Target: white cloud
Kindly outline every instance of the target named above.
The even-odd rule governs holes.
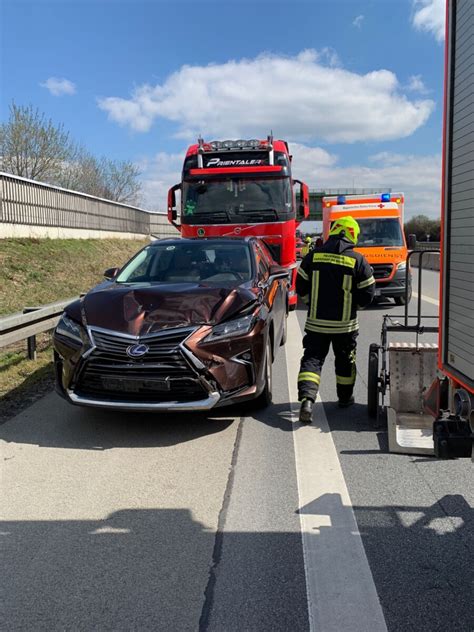
[[[353,20],[352,25],[360,29],[365,18],[365,16],[363,15],[359,15]]]
[[[39,85],[47,89],[54,96],[72,95],[76,93],[76,87],[74,83],[64,78],[60,78],[50,77],[44,82]]]
[[[148,131],[156,118],[162,118],[177,124],[179,138],[194,138],[201,132],[208,138],[231,138],[259,136],[272,128],[277,135],[303,142],[325,141],[336,142],[377,141],[407,137],[425,123],[433,110],[435,104],[430,100],[411,100],[403,94],[395,74],[387,70],[378,70],[365,74],[358,74],[339,67],[337,56],[330,48],[322,51],[306,50],[294,57],[288,57],[266,54],[254,58],[204,66],[183,66],[161,84],[139,86],[129,99],[110,97],[99,99],[99,107],[108,113],[109,119],[140,132]]]
[[[180,181],[181,177],[181,172],[185,154],[184,149],[181,153],[171,154],[164,152],[160,152],[154,156],[151,160],[144,160],[138,165],[142,174],[142,192],[145,203],[145,208],[156,211],[166,211],[167,207],[167,193],[169,188]]]
[[[416,92],[420,94],[425,95],[429,94],[430,90],[426,87],[420,75],[414,75],[409,78],[408,83],[406,87],[407,91]]]
[[[414,13],[412,18],[412,22],[415,28],[433,34],[438,42],[442,42],[445,37],[445,22],[446,0],[414,0]]]
[[[316,153],[312,161],[310,148],[293,145],[289,145],[294,154],[293,171],[296,176],[306,182],[311,188],[322,189],[351,187],[383,190],[390,188],[393,192],[405,192],[406,210],[407,217],[421,213],[433,217],[440,217],[441,156],[437,154],[422,156],[396,154],[389,152],[384,152],[371,156],[368,165],[358,165],[340,166],[336,163],[324,164]]]
[[[406,196],[406,217],[421,213],[433,217],[439,217],[440,210],[441,155],[418,156],[381,152],[370,157],[367,165],[356,164],[345,166],[338,165],[338,157],[321,148],[290,142],[290,150],[293,155],[293,172],[296,177],[304,181],[313,189],[332,189],[350,187],[379,189],[377,190],[391,189],[396,192],[404,192]],[[180,181],[182,164],[185,152],[175,154],[159,153],[150,160],[146,160],[141,164],[143,188],[146,208],[154,210],[166,210],[168,188]]]

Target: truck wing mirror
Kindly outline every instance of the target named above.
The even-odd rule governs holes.
[[[295,183],[300,185],[300,190],[298,196],[298,203],[296,215],[296,220],[301,221],[309,217],[310,210],[309,203],[309,189],[307,185],[299,180],[294,180],[294,184]]]
[[[176,196],[175,192],[181,189],[181,184],[177,184],[169,189],[168,194],[168,221],[177,227],[175,222],[176,222],[178,216],[176,206]]]

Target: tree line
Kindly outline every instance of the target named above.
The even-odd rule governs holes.
[[[13,102],[10,106],[9,118],[7,122],[0,124],[0,170],[23,177],[86,193],[95,196],[127,204],[136,205],[140,203],[141,193],[140,172],[136,165],[129,161],[114,160],[104,157],[97,157],[73,140],[62,124],[57,124],[31,105],[26,106],[18,105]]]
[[[440,233],[441,227],[439,219],[431,219],[424,215],[416,215],[404,224],[404,228],[406,237],[411,234],[415,234],[418,241],[425,241],[440,242]]]

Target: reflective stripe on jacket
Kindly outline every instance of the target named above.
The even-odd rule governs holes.
[[[357,307],[364,307],[372,301],[375,291],[375,282],[370,265],[362,255],[354,251],[352,243],[348,240],[339,236],[329,237],[323,246],[312,250],[302,261],[297,275],[296,288],[297,293],[308,305],[308,313],[305,328],[306,332],[329,333],[348,333],[358,330]]]

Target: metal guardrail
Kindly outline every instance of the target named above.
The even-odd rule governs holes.
[[[36,358],[36,335],[45,332],[54,328],[58,321],[66,306],[78,298],[77,296],[69,299],[60,301],[42,306],[34,307],[27,307],[22,312],[0,318],[0,349],[19,341],[28,339],[28,356],[31,360]]]
[[[421,242],[417,241],[415,251],[435,250],[439,250],[440,248],[440,242],[436,242],[426,241]]]

